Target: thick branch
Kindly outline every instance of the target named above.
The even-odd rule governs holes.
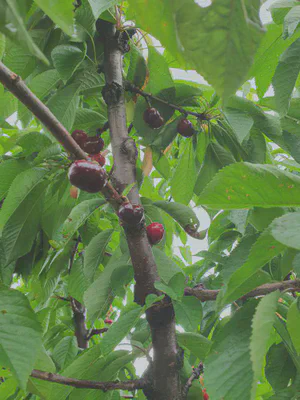
[[[262,296],[266,295],[277,290],[281,291],[300,292],[300,281],[298,278],[297,280],[285,281],[281,282],[269,283],[262,285],[241,297],[241,301],[250,298]],[[215,301],[220,291],[218,290],[210,290],[199,288],[194,288],[187,287],[185,290],[185,296],[194,296],[198,298],[201,302],[208,301]]]
[[[33,370],[31,374],[32,377],[42,380],[70,386],[81,389],[92,389],[101,390],[105,392],[111,390],[124,390],[131,391],[139,389],[146,387],[146,383],[144,379],[136,380],[130,380],[122,382],[115,381],[107,382],[101,382],[86,380],[81,380],[74,378],[70,378],[55,374],[38,370]]]
[[[84,306],[74,298],[71,298],[71,303],[72,307],[74,324],[75,328],[75,334],[77,341],[77,343],[79,348],[84,349],[88,348],[88,341],[89,343],[88,335],[88,331],[86,325],[86,310]]]
[[[74,155],[78,159],[87,159],[87,155],[77,144],[65,128],[52,113],[29,89],[19,76],[7,68],[4,64],[0,62],[0,82],[38,118],[46,127],[50,132],[64,147],[69,153]],[[102,191],[103,194],[113,207],[117,210],[123,201],[119,194],[109,182]]]

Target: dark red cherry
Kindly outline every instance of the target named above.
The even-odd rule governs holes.
[[[155,108],[148,108],[144,111],[143,118],[146,124],[148,124],[151,128],[156,129],[160,128],[164,123],[164,119],[163,118],[160,114],[158,110]]]
[[[180,120],[177,126],[177,130],[179,134],[185,137],[192,137],[195,132],[193,125],[188,119],[184,118]]]
[[[154,245],[160,242],[162,239],[164,235],[164,228],[162,224],[155,222],[147,226],[146,231],[147,229],[147,234],[149,241],[152,245]]]
[[[83,149],[85,143],[88,137],[88,135],[82,130],[74,130],[71,135],[78,145]]]
[[[144,214],[142,213],[144,212],[143,208],[139,205],[132,205],[131,203],[127,202],[120,206],[118,213],[119,218],[124,222],[128,224],[133,225],[138,224],[142,219]]]
[[[105,324],[109,324],[109,325],[113,324],[114,321],[111,319],[107,318],[104,320]]]
[[[104,141],[101,137],[95,136],[93,137],[88,137],[85,142],[83,148],[86,153],[91,154],[96,154],[100,152],[101,152],[104,147]]]
[[[106,160],[104,156],[100,153],[96,154],[91,155],[91,160],[97,162],[100,166],[104,166],[106,162]]]
[[[100,191],[105,185],[107,181],[106,171],[98,164],[94,162],[90,161],[82,160],[77,160],[70,166],[68,176],[71,184],[76,187],[87,192],[91,193],[95,193]]]

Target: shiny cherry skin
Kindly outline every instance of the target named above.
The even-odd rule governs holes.
[[[94,154],[90,156],[91,160],[97,162],[100,166],[104,166],[106,162],[106,160],[104,156],[103,157],[102,153],[97,153],[99,154]]]
[[[95,136],[91,137],[88,137],[84,144],[83,150],[87,153],[90,154],[97,154],[101,152],[103,150],[104,146],[104,141],[101,137]]]
[[[78,160],[73,163],[69,169],[68,176],[71,184],[76,187],[87,192],[92,193],[96,193],[100,191],[104,187],[107,182],[107,177],[106,172],[100,165],[96,163],[91,161],[82,160]]]
[[[152,107],[153,108],[148,108],[144,111],[143,118],[146,124],[148,124],[151,128],[156,129],[160,128],[164,123],[164,120],[157,109]]]
[[[209,396],[207,392],[206,393],[206,389],[204,389],[202,390],[203,396],[203,400],[209,400]]]
[[[83,149],[85,143],[88,137],[88,135],[82,130],[74,130],[71,135],[78,145]]]
[[[153,245],[158,244],[162,239],[164,235],[164,227],[162,224],[155,222],[147,226],[146,231],[147,229],[147,234],[149,242]]]
[[[128,202],[124,202],[120,207],[118,213],[119,218],[124,222],[130,225],[134,225],[140,223],[143,217],[143,208],[139,205],[133,205]]]
[[[181,135],[185,137],[192,137],[195,132],[193,125],[188,119],[184,118],[180,120],[177,126],[177,132]]]

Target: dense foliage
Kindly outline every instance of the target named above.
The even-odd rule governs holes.
[[[159,232],[150,240],[160,278],[156,285],[162,296],[148,295],[144,307],[134,302],[134,274],[123,228],[124,214],[118,216],[102,194],[76,190],[69,182],[68,171],[73,159],[22,103],[0,85],[0,348],[0,399],[60,400],[95,399],[147,398],[143,391],[81,389],[40,380],[30,376],[33,369],[55,373],[74,378],[99,381],[130,380],[138,378],[135,361],[151,353],[151,333],[144,314],[165,296],[172,300],[175,312],[178,345],[185,351],[180,375],[183,387],[199,362],[204,364],[203,376],[194,380],[188,394],[188,400],[207,399],[206,389],[210,400],[279,400],[300,398],[300,305],[296,288],[300,272],[300,105],[299,90],[300,54],[300,4],[295,0],[275,0],[271,6],[272,22],[263,27],[259,19],[260,0],[215,0],[205,8],[193,0],[131,0],[120,2],[113,0],[2,0],[0,4],[0,61],[23,79],[30,89],[50,110],[69,132],[84,130],[90,137],[101,133],[104,143],[105,169],[110,177],[114,162],[107,121],[107,107],[101,93],[105,83],[104,72],[103,21],[115,23],[123,36],[126,49],[123,68],[128,129],[138,149],[136,176],[147,225],[158,223],[163,225],[165,232],[162,240]],[[83,317],[89,333],[88,348],[82,349],[75,331],[77,314]],[[196,71],[208,82],[201,84],[177,78],[179,69]],[[206,234],[207,248],[192,255],[189,238],[203,239]],[[265,283],[269,289],[261,297],[247,298],[243,296]],[[207,290],[220,290],[212,301],[201,301],[202,291]],[[290,281],[283,292],[272,290],[272,282]],[[204,230],[198,217],[207,213],[210,218],[209,229]],[[187,288],[195,288],[199,296],[187,296]],[[151,107],[158,111],[158,116],[148,116]],[[132,188],[128,186],[122,193],[126,197]]]

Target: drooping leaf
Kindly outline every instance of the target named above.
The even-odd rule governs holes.
[[[36,316],[31,308],[28,300],[25,295],[16,290],[13,290],[0,286],[0,323],[1,327],[0,334],[0,361],[1,365],[10,368],[23,390],[25,390],[28,378],[33,368],[36,357],[42,346],[42,332],[41,327],[37,320]]]
[[[155,206],[160,208],[167,213],[179,223],[182,227],[184,229],[188,226],[194,227],[196,229],[199,227],[200,223],[196,215],[192,209],[191,208],[179,203],[173,202],[161,201],[157,201],[153,203]]]
[[[298,354],[300,354],[300,341],[299,337],[300,319],[300,314],[299,307],[297,301],[295,301],[290,307],[288,312],[287,321],[287,328],[292,340],[294,347]]]
[[[19,173],[24,171],[25,170],[29,167],[29,165],[26,161],[11,159],[12,160],[7,160],[1,163],[0,166],[0,200],[2,200],[6,195],[13,181]]]
[[[158,272],[160,277],[164,283],[168,285],[170,281],[176,274],[181,273],[182,275],[182,272],[178,265],[162,251],[161,250],[157,248],[153,248],[153,252],[157,265]]]
[[[197,330],[198,325],[200,325],[202,318],[202,306],[200,301],[196,298],[191,296],[186,296],[188,297],[183,297],[181,301],[174,302],[174,307],[176,319],[177,324],[181,325],[185,330],[187,332],[193,332]]]
[[[95,19],[97,19],[100,15],[101,14],[109,8],[118,3],[118,0],[88,0],[93,12]]]
[[[54,48],[51,54],[54,66],[59,73],[61,78],[66,82],[72,76],[75,71],[79,66],[83,60],[85,56],[85,51],[83,51],[78,47],[70,45],[59,45]]]
[[[286,246],[294,248],[300,250],[299,239],[299,231],[300,213],[290,213],[276,219],[272,224],[272,228],[271,232],[274,238],[279,242]]]
[[[284,20],[284,31],[283,35],[284,39],[292,37],[292,36],[295,32],[299,24],[300,20],[300,8],[298,5],[294,5],[296,6],[292,7],[285,17]]]
[[[64,369],[73,361],[76,356],[78,352],[78,349],[76,340],[75,336],[66,336],[57,344],[53,350],[53,352],[52,356],[55,362],[59,367],[60,369]]]
[[[178,333],[177,336],[178,344],[182,347],[188,349],[191,353],[192,354],[201,360],[204,360],[211,347],[211,341],[209,340],[205,337],[197,333],[190,332],[187,332],[183,333]]]

